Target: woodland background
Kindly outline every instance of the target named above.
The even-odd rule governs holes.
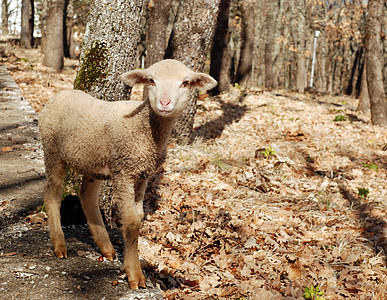
[[[59,89],[75,87],[110,101],[131,97],[141,101],[147,91],[130,89],[117,83],[117,76],[124,71],[138,67],[145,67],[164,57],[176,58],[198,71],[205,70],[219,80],[219,87],[208,95],[192,95],[190,107],[178,124],[174,141],[170,143],[167,163],[148,188],[146,210],[147,216],[141,232],[141,255],[147,263],[146,272],[162,289],[166,299],[308,299],[304,289],[319,287],[325,299],[385,299],[387,276],[386,267],[387,231],[386,202],[387,196],[386,167],[387,136],[384,120],[386,100],[387,11],[385,1],[262,1],[141,1],[18,1],[13,0],[15,10],[8,10],[8,21],[13,14],[19,14],[15,20],[29,20],[19,36],[12,21],[2,24],[2,60],[23,91],[25,97],[38,112]],[[369,57],[376,60],[383,94],[372,108],[372,88],[363,84],[378,82],[367,75]],[[314,37],[316,29],[320,31],[317,43],[313,84],[310,88]],[[382,116],[380,123],[372,113]],[[315,293],[309,299],[318,299]]]
[[[383,93],[387,87],[387,22],[387,3],[380,0],[370,2],[375,9],[367,8],[367,0],[339,1],[305,0],[301,1],[264,1],[254,0],[232,1],[228,0],[200,1],[190,4],[175,0],[155,0],[141,1],[134,5],[126,5],[124,1],[90,9],[91,1],[59,0],[2,0],[2,23],[1,30],[4,38],[10,35],[19,40],[22,47],[29,48],[40,45],[45,57],[44,64],[60,71],[63,67],[63,56],[73,58],[83,57],[95,41],[108,40],[108,47],[116,47],[108,52],[109,62],[125,58],[128,62],[120,64],[126,68],[145,67],[163,58],[174,57],[199,70],[204,68],[220,82],[214,93],[228,91],[231,84],[237,84],[243,88],[264,87],[268,89],[283,88],[303,93],[308,88],[324,93],[346,94],[360,99],[369,96],[361,92],[361,79],[364,74],[366,53],[373,53],[370,57],[371,71],[375,69],[373,60],[378,67],[378,78],[371,74],[370,82],[380,81],[377,109],[381,117],[373,114],[372,122],[387,125],[387,110]],[[80,47],[85,35],[88,15],[90,29],[83,47],[83,55]],[[313,48],[315,41],[317,45],[313,76],[311,82]],[[364,106],[360,100],[359,109],[368,114],[369,104],[366,98]],[[129,20],[130,26],[124,30],[118,27]],[[126,45],[132,49],[124,51],[116,44]],[[75,83],[76,88],[91,90],[91,86],[79,86]],[[126,41],[116,40],[118,35],[124,36]],[[120,67],[110,70],[117,73]],[[118,94],[121,98],[127,92]],[[320,34],[315,38],[316,30]],[[368,40],[370,46],[366,52]],[[369,88],[362,88],[365,93]]]

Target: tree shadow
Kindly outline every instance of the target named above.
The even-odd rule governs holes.
[[[164,291],[176,289],[180,288],[182,286],[193,287],[199,284],[199,282],[194,280],[189,280],[177,275],[173,274],[172,273],[167,271],[160,272],[155,268],[150,266],[143,268],[146,273],[147,277],[151,282],[156,284]]]
[[[345,106],[345,105],[332,102],[330,102],[322,101],[315,97],[313,97],[306,99],[301,99],[295,96],[287,95],[283,94],[275,93],[275,96],[287,98],[296,101],[310,104],[312,102],[317,105],[334,108],[342,108],[350,110],[356,112],[356,109],[349,107]],[[344,113],[349,119],[351,121],[355,122],[370,123],[360,118],[356,115],[353,113]]]
[[[159,206],[159,202],[161,198],[160,191],[160,183],[164,175],[162,170],[160,170],[150,178],[148,184],[144,198],[144,218],[145,220],[148,214],[152,214],[158,210]]]
[[[238,104],[231,103],[227,103],[220,99],[217,99],[221,106],[221,110],[223,111],[222,115],[216,119],[210,121],[196,128],[194,134],[194,138],[199,137],[206,141],[214,139],[220,137],[222,133],[226,126],[236,122],[240,121],[243,116],[245,115],[248,110],[247,106]],[[239,98],[239,103],[243,102],[243,97]]]
[[[362,229],[362,236],[366,239],[372,244],[375,254],[383,253],[384,257],[384,263],[387,264],[387,243],[380,242],[379,239],[378,234],[387,231],[387,225],[386,221],[371,214],[373,208],[372,203],[362,203],[358,195],[355,195],[350,191],[343,185],[339,185],[340,192],[344,199],[346,199],[355,213],[357,218],[361,223]]]
[[[387,266],[387,243],[384,237],[379,236],[387,231],[387,223],[385,219],[373,215],[372,211],[375,207],[374,202],[365,202],[361,197],[361,196],[349,190],[342,182],[338,184],[339,191],[342,196],[348,203],[350,208],[355,214],[357,219],[361,225],[360,231],[362,235],[369,243],[377,256],[381,252],[383,255],[384,262]],[[322,171],[317,169],[314,164],[314,158],[311,158],[306,151],[296,148],[296,149],[306,161],[306,165],[305,174],[308,176],[316,176],[327,177],[331,179],[343,177],[345,178],[350,170],[348,169],[341,169],[329,171]],[[370,159],[362,159],[355,155],[351,155],[348,151],[340,154],[349,158],[353,162],[360,166]],[[378,162],[378,166],[387,170],[387,164],[383,163],[383,158],[376,155],[371,156],[373,162]]]
[[[346,115],[350,120],[354,122],[358,122],[367,123],[367,122],[359,118],[359,117],[354,114],[350,113],[346,113]]]

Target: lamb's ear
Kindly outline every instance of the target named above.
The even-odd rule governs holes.
[[[129,72],[125,73],[120,76],[121,80],[126,84],[130,86],[138,85],[139,84],[154,85],[154,82],[147,70],[134,70]]]
[[[193,73],[193,75],[188,79],[189,85],[189,86],[193,88],[197,88],[204,91],[209,90],[210,90],[215,87],[218,83],[214,78],[207,74],[203,73]]]

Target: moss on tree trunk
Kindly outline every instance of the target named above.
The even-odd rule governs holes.
[[[109,59],[107,47],[105,42],[95,41],[85,54],[81,61],[80,66],[74,84],[74,88],[80,90],[84,91],[88,91],[92,90],[93,86],[98,85],[103,85],[105,81],[108,74],[107,70],[108,60]]]
[[[88,18],[84,39],[82,46],[80,60],[80,64],[74,86],[76,88],[84,91],[99,99],[110,101],[128,100],[130,96],[130,88],[122,83],[119,77],[122,73],[126,72],[135,68],[137,60],[137,47],[139,43],[144,0],[136,1],[93,1]]]

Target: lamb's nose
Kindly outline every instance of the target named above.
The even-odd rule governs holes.
[[[166,94],[165,94],[161,97],[160,102],[160,103],[163,107],[167,107],[171,102],[171,101],[170,97]]]

